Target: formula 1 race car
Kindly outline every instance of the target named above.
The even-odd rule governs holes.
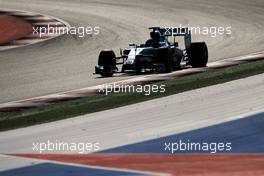
[[[191,31],[187,28],[171,28],[151,27],[150,38],[145,44],[138,45],[130,44],[126,49],[120,49],[120,55],[122,55],[117,58],[113,50],[104,50],[100,52],[98,60],[98,65],[95,66],[95,74],[99,74],[104,77],[111,77],[114,73],[118,73],[118,69],[117,65],[122,65],[121,73],[128,72],[133,72],[138,74],[144,72],[151,72],[166,73],[174,71],[179,69],[184,66],[201,67],[206,67],[208,60],[208,51],[206,43],[204,42],[191,43]],[[178,42],[176,42],[175,38],[183,35],[184,39],[184,43],[185,47],[180,50]],[[169,39],[173,39],[172,43]]]

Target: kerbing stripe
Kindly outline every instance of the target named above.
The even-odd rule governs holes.
[[[0,14],[3,14],[13,16],[19,18],[21,18],[32,24],[34,28],[34,30],[32,30],[32,33],[22,38],[13,41],[7,44],[0,46],[0,51],[2,51],[25,46],[44,41],[63,35],[70,25],[62,20],[58,19],[54,17],[48,16],[42,14],[38,14],[30,12],[18,11],[7,11],[4,10],[0,11]],[[52,27],[56,29],[54,33],[54,29],[52,29]],[[50,27],[50,29],[47,28]]]

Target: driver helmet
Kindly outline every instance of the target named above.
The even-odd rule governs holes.
[[[159,31],[153,31],[150,33],[150,37],[155,40],[158,41],[160,40],[161,35]]]

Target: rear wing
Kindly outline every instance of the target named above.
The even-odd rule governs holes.
[[[191,42],[191,30],[190,32],[189,28],[183,28],[167,27],[150,27],[149,29],[153,31],[159,31],[161,35],[161,36],[166,37],[174,37],[174,41],[175,41],[175,37],[179,36],[183,36],[184,38],[185,43],[185,47],[186,49],[190,48]]]

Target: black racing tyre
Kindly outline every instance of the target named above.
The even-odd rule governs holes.
[[[102,50],[99,55],[98,61],[98,65],[105,66],[116,66],[115,54],[113,50]]]
[[[190,50],[189,48],[188,55],[190,63],[191,66],[195,68],[202,67],[206,67],[208,60],[208,50],[207,46],[205,42],[199,42],[195,43],[191,43]]]
[[[115,59],[116,57],[114,52],[112,51],[114,50],[104,50],[100,52],[98,60],[98,64],[99,66],[103,66],[104,69],[102,70],[100,74],[104,77],[109,77],[113,76],[114,71],[116,68],[116,59]]]
[[[104,66],[104,70],[102,70],[100,74],[104,77],[112,77],[114,73],[113,71],[113,67],[109,66]]]

